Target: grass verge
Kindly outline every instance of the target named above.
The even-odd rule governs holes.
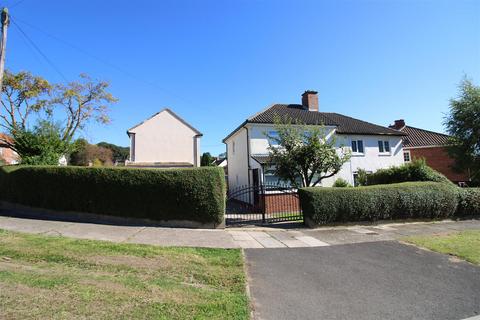
[[[419,236],[414,236],[403,239],[418,246],[442,253],[456,256],[460,258],[475,264],[480,265],[480,230],[474,230],[470,231],[466,231],[445,235]]]
[[[248,300],[245,290],[245,278],[241,250],[209,249],[174,247],[169,248],[134,244],[118,244],[107,242],[23,234],[0,230],[0,319],[70,319],[74,318],[109,319],[249,319]]]

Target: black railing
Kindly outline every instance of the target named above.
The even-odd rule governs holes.
[[[227,196],[226,223],[230,225],[235,224],[259,224],[286,221],[303,221],[303,216],[298,195],[297,189],[286,185],[272,184],[263,184],[261,185],[246,185],[230,189]]]

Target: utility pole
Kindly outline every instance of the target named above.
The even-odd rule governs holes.
[[[8,10],[5,6],[1,13],[1,26],[2,24],[1,30],[2,36],[0,46],[0,94],[1,94],[3,86],[4,67],[5,61],[6,50],[7,32],[8,27],[9,23],[9,17]]]

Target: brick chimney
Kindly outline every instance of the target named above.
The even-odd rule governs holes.
[[[406,125],[404,119],[398,119],[400,120],[395,120],[393,125],[389,126],[392,128],[397,130],[401,130]]]
[[[307,90],[302,95],[302,104],[307,110],[312,111],[318,112],[319,110],[318,93],[317,91]]]

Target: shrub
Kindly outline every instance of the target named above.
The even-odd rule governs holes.
[[[459,203],[456,215],[460,217],[469,216],[480,216],[480,188],[460,188],[459,191]]]
[[[356,186],[366,186],[367,184],[368,178],[368,174],[366,170],[364,169],[358,169],[357,172],[357,177]]]
[[[350,187],[350,185],[345,179],[339,178],[337,179],[336,179],[332,186],[333,187]]]
[[[405,183],[340,189],[334,188],[303,188],[299,190],[300,199],[305,219],[314,225],[318,225],[336,222],[370,221],[390,219],[419,218],[443,218],[453,216],[456,210],[458,201],[458,192],[456,187],[444,183],[428,182],[407,182]]]
[[[42,208],[85,212],[135,218],[146,218],[154,220],[186,220],[218,224],[222,222],[225,208],[225,187],[223,170],[219,168],[165,169],[149,169],[89,167],[9,166],[0,168],[0,199],[7,201]]]
[[[367,176],[367,185],[387,184],[411,181],[426,181],[443,182],[453,184],[444,175],[427,166],[423,159],[417,159],[409,163],[385,169],[381,169]]]

